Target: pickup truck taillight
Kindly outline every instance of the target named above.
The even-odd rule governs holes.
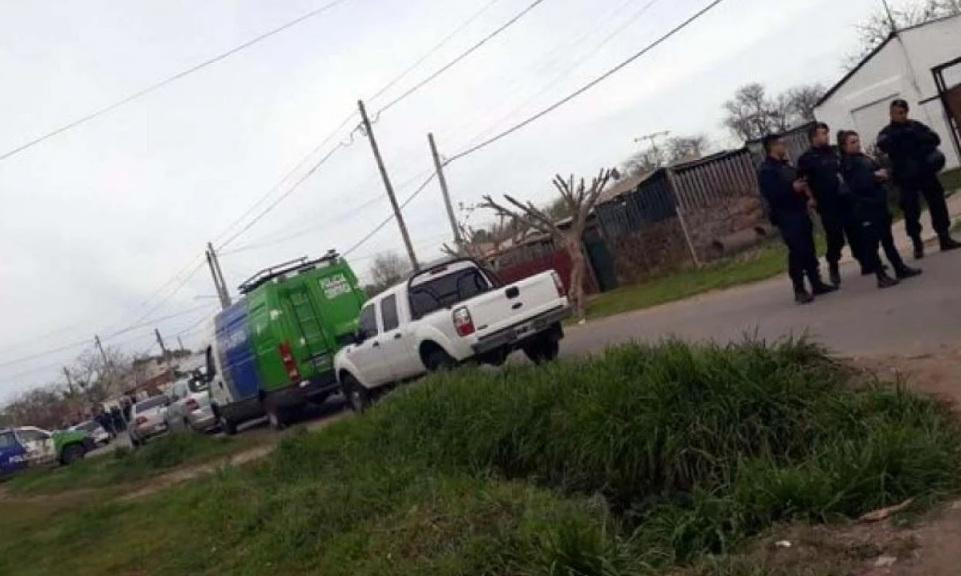
[[[279,352],[284,366],[288,376],[292,382],[297,383],[301,381],[301,376],[295,360],[293,356],[289,342],[285,342],[279,345]]]
[[[457,308],[453,313],[453,322],[456,330],[459,336],[464,337],[472,334],[476,331],[469,310],[465,307]]]
[[[559,297],[563,297],[566,296],[566,291],[562,280],[560,276],[556,271],[552,271],[552,277]]]
[[[194,411],[199,409],[199,404],[196,399],[190,398],[185,402],[185,406],[188,411]]]

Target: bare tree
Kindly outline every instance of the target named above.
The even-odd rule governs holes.
[[[674,164],[696,160],[702,158],[709,148],[709,143],[706,137],[701,134],[687,136],[681,136],[669,138],[666,143],[668,159],[670,164]]]
[[[586,258],[583,251],[582,237],[587,224],[587,220],[612,174],[612,170],[602,169],[588,186],[582,177],[577,183],[573,174],[566,180],[559,175],[554,176],[553,184],[568,207],[572,217],[568,226],[562,228],[542,209],[529,202],[523,203],[508,195],[504,196],[506,203],[499,203],[490,196],[485,196],[481,206],[494,211],[498,215],[523,222],[531,228],[545,234],[549,235],[568,252],[572,263],[570,282],[570,297],[578,318],[582,320],[584,313],[584,293],[583,284],[586,272]]]
[[[822,84],[816,83],[814,84],[802,85],[791,88],[782,95],[785,112],[788,119],[792,125],[807,123],[815,120],[815,116],[814,111],[817,104],[827,91]]]
[[[885,41],[897,29],[901,29],[921,24],[943,17],[961,14],[961,3],[957,0],[908,0],[893,6],[890,17],[884,8],[880,7],[863,22],[859,24],[857,28],[860,39],[860,45],[857,51],[845,59],[845,66],[851,70],[871,52]]]
[[[750,83],[739,88],[735,93],[734,98],[725,102],[723,107],[727,114],[723,124],[736,136],[746,141],[758,139],[767,133],[785,131],[788,127],[785,112],[786,104],[785,100],[778,101],[769,99],[764,86],[759,83]]]
[[[697,134],[689,136],[681,136],[668,138],[662,146],[650,147],[636,153],[621,164],[624,172],[631,176],[650,173],[664,166],[700,159],[709,148],[708,139],[703,135]],[[562,204],[562,200],[558,200],[558,204]]]
[[[394,252],[385,252],[375,256],[370,268],[370,272],[372,279],[372,283],[367,289],[374,294],[375,294],[388,288],[404,279],[410,273],[410,267],[406,260]]]

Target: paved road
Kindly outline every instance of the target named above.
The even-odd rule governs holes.
[[[561,350],[568,355],[598,351],[610,345],[634,340],[651,342],[670,336],[699,341],[731,342],[754,333],[766,339],[808,333],[837,353],[848,356],[876,354],[923,354],[958,345],[961,341],[961,251],[947,253],[935,252],[916,264],[924,270],[924,275],[887,290],[877,290],[873,277],[861,277],[853,263],[843,267],[844,280],[841,291],[819,298],[812,306],[793,305],[789,282],[786,276],[743,287],[705,295],[655,308],[596,321],[569,329]]]

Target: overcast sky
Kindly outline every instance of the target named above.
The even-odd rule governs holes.
[[[357,98],[370,96],[472,15],[488,6],[471,25],[381,98],[368,103],[371,113],[520,11],[526,0],[419,0],[347,0],[334,8],[214,65],[0,163],[0,366],[0,400],[26,387],[58,379],[59,367],[85,350],[86,343],[22,362],[18,359],[118,332],[139,319],[180,315],[156,324],[169,339],[195,325],[214,310],[208,270],[200,268],[179,291],[163,301],[156,293],[179,271],[197,269],[206,242],[230,236],[228,226],[264,195],[354,109]],[[483,194],[510,193],[540,202],[551,199],[550,177],[556,172],[592,175],[601,167],[616,165],[638,148],[633,139],[648,132],[705,133],[716,146],[736,145],[720,126],[722,102],[741,84],[758,80],[775,92],[800,83],[832,84],[840,77],[842,60],[857,46],[856,24],[878,6],[878,0],[727,0],[694,25],[583,96],[518,133],[449,166],[448,178],[455,203],[471,204]],[[323,5],[328,0],[31,0],[0,0],[0,153]],[[384,113],[374,127],[401,198],[411,192],[431,167],[426,134],[433,130],[443,154],[448,156],[540,109],[629,55],[707,4],[709,0],[546,0],[516,24],[421,91]],[[367,143],[363,138],[336,154],[270,214],[226,247],[222,262],[231,289],[261,267],[296,257],[349,248],[390,212]],[[435,257],[450,234],[436,183],[430,186],[404,210],[420,258]],[[395,225],[388,226],[353,254],[350,261],[362,276],[376,252],[403,249]],[[152,324],[105,341],[130,353],[153,350]],[[184,333],[185,345],[197,345],[201,331]]]

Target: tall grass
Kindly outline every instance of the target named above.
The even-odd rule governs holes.
[[[786,342],[771,346],[751,341],[732,347],[697,346],[669,342],[656,346],[627,346],[597,357],[537,368],[512,367],[499,371],[459,370],[396,391],[363,417],[332,425],[320,433],[288,437],[265,462],[243,469],[229,469],[148,501],[68,515],[51,528],[9,536],[0,525],[0,573],[5,553],[23,549],[17,566],[74,573],[229,574],[318,573],[328,575],[431,574],[627,576],[664,573],[706,554],[723,554],[774,523],[795,520],[819,522],[852,516],[914,496],[926,501],[956,490],[961,464],[961,441],[951,413],[933,400],[866,381],[807,342]],[[75,528],[93,520],[104,530],[95,534]]]

